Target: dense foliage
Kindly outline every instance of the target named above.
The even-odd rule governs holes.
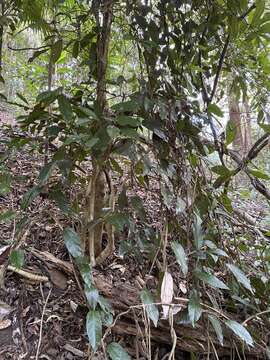
[[[3,91],[1,97],[15,111],[20,129],[9,144],[9,152],[20,151],[25,145],[38,152],[45,163],[34,186],[23,198],[17,224],[22,227],[27,223],[27,208],[49,183],[51,198],[67,217],[63,236],[67,249],[76,261],[82,276],[89,308],[86,323],[90,344],[96,351],[102,337],[102,325],[109,326],[113,320],[113,310],[95,287],[91,269],[101,263],[117,249],[121,256],[134,256],[139,263],[142,254],[155,264],[158,258],[161,289],[152,294],[145,288],[140,295],[149,317],[157,327],[159,319],[159,309],[155,303],[172,303],[173,287],[166,285],[172,281],[173,253],[183,277],[188,280],[188,307],[176,315],[178,323],[190,323],[194,326],[205,315],[222,344],[224,325],[247,345],[260,344],[266,350],[267,345],[256,334],[256,320],[269,329],[269,241],[267,231],[259,233],[251,229],[237,237],[234,231],[234,205],[235,193],[231,182],[238,172],[245,173],[253,186],[267,202],[270,193],[265,182],[270,178],[252,161],[267,144],[270,131],[268,120],[269,79],[270,65],[268,53],[269,49],[270,11],[265,0],[201,1],[157,0],[153,1],[75,0],[27,1],[7,0],[3,2],[0,20],[2,31],[1,56]],[[227,119],[224,103],[229,90],[238,101],[249,101],[253,112],[257,114],[255,144],[243,159],[230,146],[236,135],[236,129],[229,120],[224,133],[220,131]],[[157,226],[152,226],[153,210],[131,191],[135,185],[147,192],[155,191]],[[5,156],[1,166],[1,193],[7,192],[12,178],[5,167]],[[129,357],[120,346],[114,343],[107,348],[112,359]],[[107,233],[107,247],[103,249],[101,236]],[[246,314],[242,325],[237,319],[243,310]],[[172,320],[163,308],[163,315]]]

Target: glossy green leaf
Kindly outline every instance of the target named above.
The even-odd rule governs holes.
[[[153,303],[155,303],[154,299],[151,293],[146,289],[141,291],[140,296],[141,299],[143,304],[145,305],[146,311],[149,317],[153,322],[156,328],[159,318],[159,312],[157,306]]]
[[[226,265],[230,270],[233,274],[238,282],[242,284],[245,288],[252,292],[252,288],[250,282],[250,281],[243,272],[243,271],[239,269],[239,268],[232,264],[226,264]]]
[[[176,257],[176,259],[178,263],[179,264],[184,276],[186,276],[188,272],[188,267],[186,254],[184,249],[180,243],[174,241],[171,244],[172,249]]]
[[[95,310],[90,310],[87,315],[86,322],[86,329],[89,341],[91,346],[94,351],[96,351],[98,346],[100,343],[102,336],[102,324],[100,312]]]
[[[232,331],[248,345],[253,346],[253,340],[250,334],[243,325],[242,325],[235,321],[231,320],[229,320],[225,321],[225,323]]]
[[[22,268],[24,264],[24,251],[19,249],[20,250],[13,250],[10,254],[9,258],[11,265],[17,268]]]
[[[188,306],[188,310],[189,318],[193,327],[194,327],[196,322],[200,319],[202,312],[202,308],[200,304],[200,298],[198,293],[196,290],[192,290],[192,291],[189,298]]]
[[[127,352],[120,344],[113,342],[114,343],[110,343],[107,347],[107,351],[111,359],[112,360],[131,360],[131,358]]]
[[[199,270],[195,270],[194,273],[195,276],[200,280],[205,282],[211,286],[215,288],[226,289],[228,290],[229,289],[227,285],[225,284],[215,276],[211,274]]]
[[[63,233],[63,236],[65,244],[70,254],[75,258],[79,257],[83,257],[83,253],[81,247],[81,240],[78,234],[71,228],[66,228]]]
[[[208,318],[214,329],[218,339],[221,345],[223,346],[224,341],[223,337],[223,333],[222,329],[221,324],[217,317],[213,315],[210,314],[209,313]]]

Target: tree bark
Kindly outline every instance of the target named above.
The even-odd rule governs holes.
[[[240,107],[238,101],[234,98],[233,94],[229,94],[229,113],[230,119],[234,125],[236,132],[235,139],[234,137],[233,144],[233,148],[236,150],[241,154],[243,154],[244,145],[242,132],[241,121],[241,114]]]

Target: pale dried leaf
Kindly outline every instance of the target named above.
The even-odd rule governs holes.
[[[170,273],[165,271],[161,287],[161,300],[162,304],[166,304],[167,305],[162,305],[163,313],[163,318],[166,319],[168,318],[169,308],[168,304],[170,304],[172,303],[173,295],[173,279]]]
[[[0,321],[0,330],[6,329],[7,328],[11,326],[12,322],[10,319],[8,319]]]

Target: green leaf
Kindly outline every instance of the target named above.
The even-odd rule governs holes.
[[[209,104],[207,109],[209,113],[214,114],[220,117],[223,117],[223,113],[221,109],[215,104]]]
[[[231,320],[226,320],[225,323],[230,329],[248,345],[253,346],[253,340],[249,332],[240,324],[235,321]]]
[[[21,205],[21,207],[24,211],[31,203],[39,194],[41,190],[41,188],[37,186],[35,186],[32,188],[24,194]]]
[[[182,246],[180,243],[174,241],[171,244],[172,249],[176,257],[176,259],[182,270],[184,276],[186,276],[188,272],[188,268],[187,259],[184,248]]]
[[[5,195],[9,193],[11,190],[11,179],[12,181],[11,175],[6,173],[7,174],[4,173],[0,174],[0,193],[1,195]]]
[[[73,45],[72,52],[72,56],[73,58],[77,58],[79,53],[80,43],[79,41],[75,41]]]
[[[227,290],[229,289],[226,284],[223,283],[223,282],[213,275],[210,274],[203,271],[197,270],[196,271],[195,269],[194,274],[198,279],[207,283],[211,286],[215,288],[225,289]]]
[[[121,115],[117,117],[116,117],[115,121],[116,121],[118,125],[123,126],[127,126],[136,127],[141,125],[141,121],[138,119],[134,118],[130,116]]]
[[[21,93],[17,92],[16,93],[16,94],[22,101],[28,105],[28,101],[27,100]]]
[[[198,214],[196,213],[194,217],[193,229],[193,233],[196,246],[196,247],[198,250],[202,247],[203,241],[203,236],[202,224],[202,220]]]
[[[141,291],[140,296],[141,299],[143,304],[146,305],[146,311],[149,317],[153,322],[155,327],[157,327],[157,325],[159,318],[159,312],[157,306],[153,303],[155,302],[152,295],[147,289]]]
[[[232,173],[227,167],[220,165],[216,166],[215,166],[211,168],[211,170],[219,175],[226,177],[230,177]]]
[[[16,212],[15,212],[11,210],[8,210],[0,214],[0,221],[6,222],[7,221],[13,220],[16,216]]]
[[[130,112],[137,111],[140,107],[140,106],[137,101],[131,100],[129,101],[123,102],[116,104],[112,106],[112,109],[117,111],[120,112]]]
[[[63,233],[63,236],[65,244],[69,252],[74,258],[83,257],[83,254],[81,246],[81,240],[78,234],[71,228],[66,228]]]
[[[131,201],[132,206],[138,215],[141,219],[145,219],[146,217],[146,215],[143,202],[141,198],[137,196],[134,196],[130,198],[130,203]]]
[[[238,35],[239,29],[239,22],[238,17],[231,15],[228,18],[228,27],[229,33],[232,38],[234,38]]]
[[[208,318],[214,329],[216,333],[218,339],[221,345],[223,346],[223,333],[220,321],[218,319],[216,316],[208,314]]]
[[[99,312],[95,310],[90,310],[87,315],[86,322],[86,329],[89,341],[94,351],[96,351],[97,348],[101,340],[102,336],[102,323],[101,319],[100,312]]]
[[[235,277],[238,282],[242,284],[245,288],[252,292],[253,291],[251,286],[250,281],[243,272],[243,271],[239,269],[239,268],[232,264],[226,264],[226,265],[231,271]]]
[[[99,300],[99,293],[97,289],[92,285],[90,286],[86,285],[85,288],[85,294],[89,305],[94,311],[95,309],[97,304]]]
[[[263,24],[260,28],[260,30],[259,28],[260,33],[264,34],[265,33],[269,34],[270,30],[270,22]]]
[[[58,96],[58,101],[59,109],[63,117],[67,122],[72,121],[73,115],[72,108],[69,100],[67,99],[65,95],[62,94]]]
[[[253,14],[251,25],[254,26],[258,25],[260,23],[260,19],[263,14],[265,6],[265,1],[263,0],[257,0],[256,2],[256,6],[255,10]]]
[[[112,125],[108,126],[106,129],[108,134],[111,139],[115,139],[115,138],[119,137],[120,133],[120,132],[119,128],[116,127]]]
[[[112,360],[131,360],[131,358],[127,352],[126,351],[120,344],[113,342],[114,343],[110,343],[107,347],[107,351],[111,359]]]
[[[200,298],[198,293],[196,290],[192,290],[189,300],[188,306],[188,310],[189,318],[193,327],[194,327],[196,322],[200,319],[202,312],[202,308],[200,304]]]
[[[24,251],[19,249],[20,250],[13,250],[10,255],[9,260],[10,258],[11,265],[17,268],[22,268],[22,267],[24,264]]]
[[[249,169],[249,172],[254,176],[257,178],[266,180],[270,180],[270,177],[266,174],[262,172],[257,170],[253,170]]]
[[[129,223],[129,219],[128,215],[127,215],[123,213],[114,213],[106,218],[106,219],[110,224],[114,225],[117,231],[121,232],[123,229],[125,225]]]
[[[235,138],[236,134],[236,127],[233,121],[231,120],[230,119],[227,123],[226,128],[226,145],[228,145],[232,143]]]
[[[52,45],[51,50],[51,61],[55,64],[60,57],[62,52],[63,47],[63,43],[62,39],[59,39]]]
[[[41,186],[45,184],[49,178],[53,169],[55,162],[51,162],[47,164],[41,169],[41,170],[39,174],[38,181],[39,179],[39,185]]]

